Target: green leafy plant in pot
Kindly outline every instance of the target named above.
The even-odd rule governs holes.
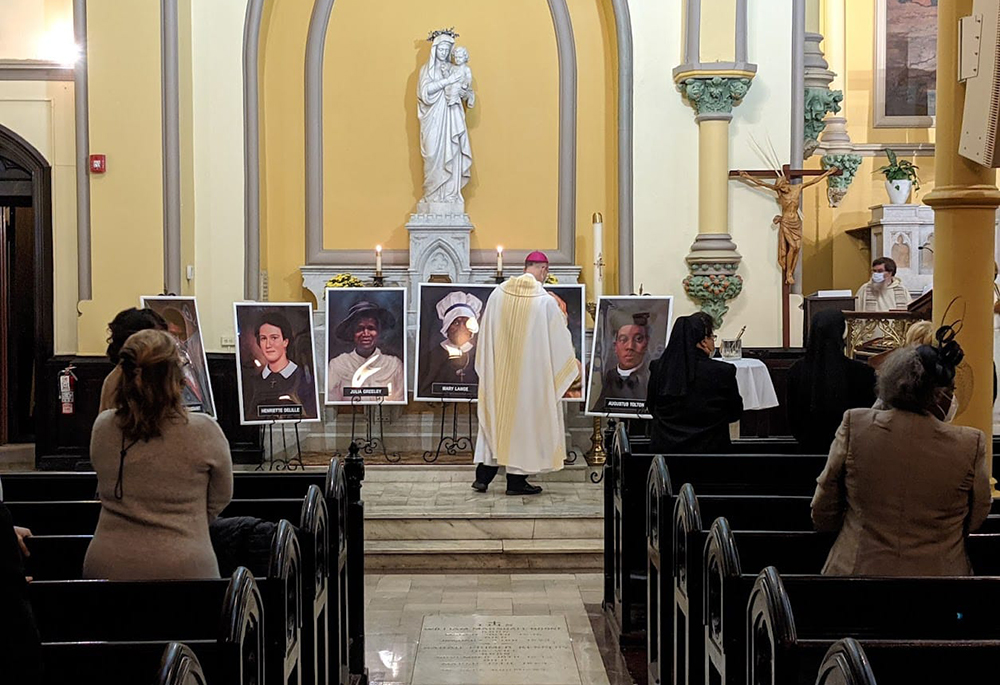
[[[912,190],[919,190],[919,178],[917,173],[918,167],[908,160],[899,160],[895,152],[887,148],[886,153],[889,163],[876,170],[876,173],[882,173],[886,178],[885,184],[891,204],[906,204]]]

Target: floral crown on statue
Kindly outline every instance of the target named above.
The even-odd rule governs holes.
[[[429,31],[427,41],[429,42],[433,42],[440,36],[450,36],[453,41],[460,36],[454,31],[454,27],[451,28]]]

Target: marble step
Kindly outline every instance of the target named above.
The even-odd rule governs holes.
[[[365,515],[365,541],[382,542],[417,540],[424,542],[484,541],[497,542],[504,540],[536,541],[543,540],[547,542],[560,541],[602,540],[604,527],[603,517],[599,513],[587,512],[557,518],[534,516],[478,515],[474,512],[467,512],[462,515],[430,516],[426,513],[412,513],[406,514],[382,510]]]
[[[603,542],[601,538],[561,539],[409,539],[379,540],[366,538],[365,545],[366,570],[403,572],[408,571],[503,569],[533,570],[559,569],[580,572],[601,570],[603,562]]]
[[[471,484],[474,479],[475,469],[470,456],[470,465],[423,465],[383,464],[365,465],[365,483],[416,482],[466,482]],[[581,457],[577,463],[566,467],[559,471],[531,476],[529,480],[540,482],[589,482],[593,472],[598,478],[601,471],[589,468]],[[502,472],[493,484],[503,486],[504,482]]]

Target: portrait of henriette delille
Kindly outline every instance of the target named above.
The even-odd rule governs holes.
[[[340,405],[358,403],[406,404],[407,398],[406,369],[406,300],[404,288],[332,288],[326,290],[326,340],[327,346],[326,405]]]
[[[601,298],[598,309],[598,317],[592,354],[586,406],[588,414],[632,418],[646,414],[646,402],[650,363],[661,355],[666,345],[672,313],[672,297],[622,296]]]
[[[237,358],[242,424],[265,424],[275,422],[298,422],[319,421],[319,403],[314,352],[311,305],[307,303],[234,303],[237,336]]]
[[[418,313],[416,387],[415,399],[425,401],[462,401],[475,400],[478,395],[478,377],[475,367],[480,317],[494,285],[430,284],[420,284],[418,292]]]

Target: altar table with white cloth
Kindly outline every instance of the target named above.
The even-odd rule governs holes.
[[[744,358],[730,360],[720,359],[736,367],[738,388],[743,401],[743,410],[760,410],[780,406],[768,369],[760,359]]]

